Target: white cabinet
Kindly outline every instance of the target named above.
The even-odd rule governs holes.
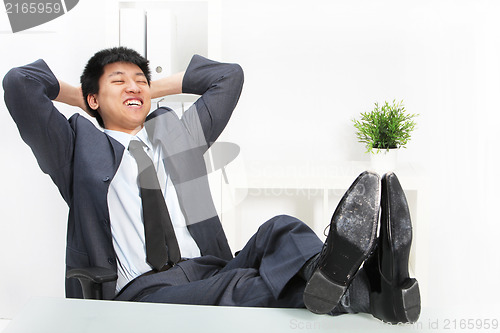
[[[131,2],[119,2],[117,10],[119,11],[119,42],[121,46],[131,47],[147,58],[150,62],[150,66],[153,73],[153,78],[162,77],[185,70],[193,54],[198,54],[209,57],[209,30],[213,34],[219,33],[209,25],[209,1],[163,1],[159,2],[143,1],[133,1]]]

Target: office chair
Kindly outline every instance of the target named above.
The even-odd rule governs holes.
[[[109,282],[117,280],[118,276],[113,270],[107,268],[99,267],[87,267],[85,268],[77,268],[69,270],[66,275],[67,278],[77,278],[81,285],[84,299],[95,299],[99,300],[102,299],[102,283]]]

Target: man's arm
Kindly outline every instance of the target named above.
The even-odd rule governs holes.
[[[178,94],[182,93],[182,84],[185,72],[182,72],[175,74],[168,77],[157,80],[151,82],[151,96],[153,99],[165,96]]]
[[[55,99],[55,101],[78,107],[87,112],[85,103],[83,97],[81,87],[75,87],[65,82],[58,80],[60,89],[58,95]]]
[[[52,101],[60,94],[60,87],[58,81],[46,63],[42,60],[38,60],[30,64],[12,69],[6,74],[3,80],[4,95],[5,103],[20,132],[22,138],[31,148],[43,172],[49,174],[58,187],[65,200],[69,203],[70,197],[69,191],[72,175],[71,162],[73,157],[74,143],[74,133],[68,121],[55,107]]]
[[[183,118],[189,117],[190,111],[196,110],[205,138],[206,143],[210,146],[220,135],[228,122],[240,96],[244,80],[244,76],[242,68],[237,64],[221,63],[207,59],[198,55],[194,55],[185,73],[182,83],[182,92],[202,95],[187,112]]]

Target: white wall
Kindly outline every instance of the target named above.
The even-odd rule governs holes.
[[[500,91],[500,24],[497,19],[500,12],[500,4],[495,0],[372,1],[333,0],[313,1],[226,1],[212,1],[220,7],[220,60],[240,63],[245,70],[246,80],[244,90],[235,114],[222,138],[240,144],[245,160],[286,160],[334,161],[367,159],[362,146],[356,142],[351,120],[361,112],[369,110],[375,101],[403,99],[408,110],[420,114],[413,140],[400,158],[423,166],[432,187],[428,208],[430,230],[428,246],[430,255],[427,264],[432,275],[428,302],[438,308],[459,304],[471,307],[471,318],[480,317],[480,313],[473,313],[474,304],[483,303],[498,307],[499,291],[495,287],[499,271],[496,245],[500,231],[495,206],[499,199],[494,129],[500,118],[497,97]],[[0,102],[0,118],[7,146],[2,157],[3,190],[0,194],[0,317],[12,317],[29,298],[36,295],[63,296],[65,228],[67,208],[47,176],[41,173],[29,149],[21,140],[4,104]],[[117,42],[116,14],[110,13],[117,1],[81,0],[73,10],[58,19],[24,33],[11,34],[5,13],[0,13],[1,77],[10,68],[40,58],[45,58],[57,76],[76,85],[84,62],[96,51]],[[76,110],[60,107],[67,116]]]
[[[401,160],[420,165],[426,172],[431,189],[428,208],[429,244],[418,244],[428,248],[429,293],[427,303],[437,307],[452,305],[475,306],[494,304],[498,310],[498,290],[495,286],[499,271],[496,255],[500,228],[495,206],[499,200],[497,171],[496,128],[500,120],[498,98],[500,91],[500,24],[497,19],[500,9],[499,3],[494,1],[366,1],[281,1],[223,2],[223,57],[239,61],[246,70],[245,90],[239,104],[238,115],[233,118],[226,132],[230,139],[240,144],[247,159],[294,160],[358,160],[367,158],[354,135],[351,119],[370,109],[375,101],[403,99],[409,112],[419,113],[417,130],[407,149],[400,156]]]

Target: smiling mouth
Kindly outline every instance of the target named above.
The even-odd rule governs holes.
[[[127,106],[134,106],[139,107],[143,105],[143,102],[141,100],[137,99],[129,99],[124,102],[124,104]]]

